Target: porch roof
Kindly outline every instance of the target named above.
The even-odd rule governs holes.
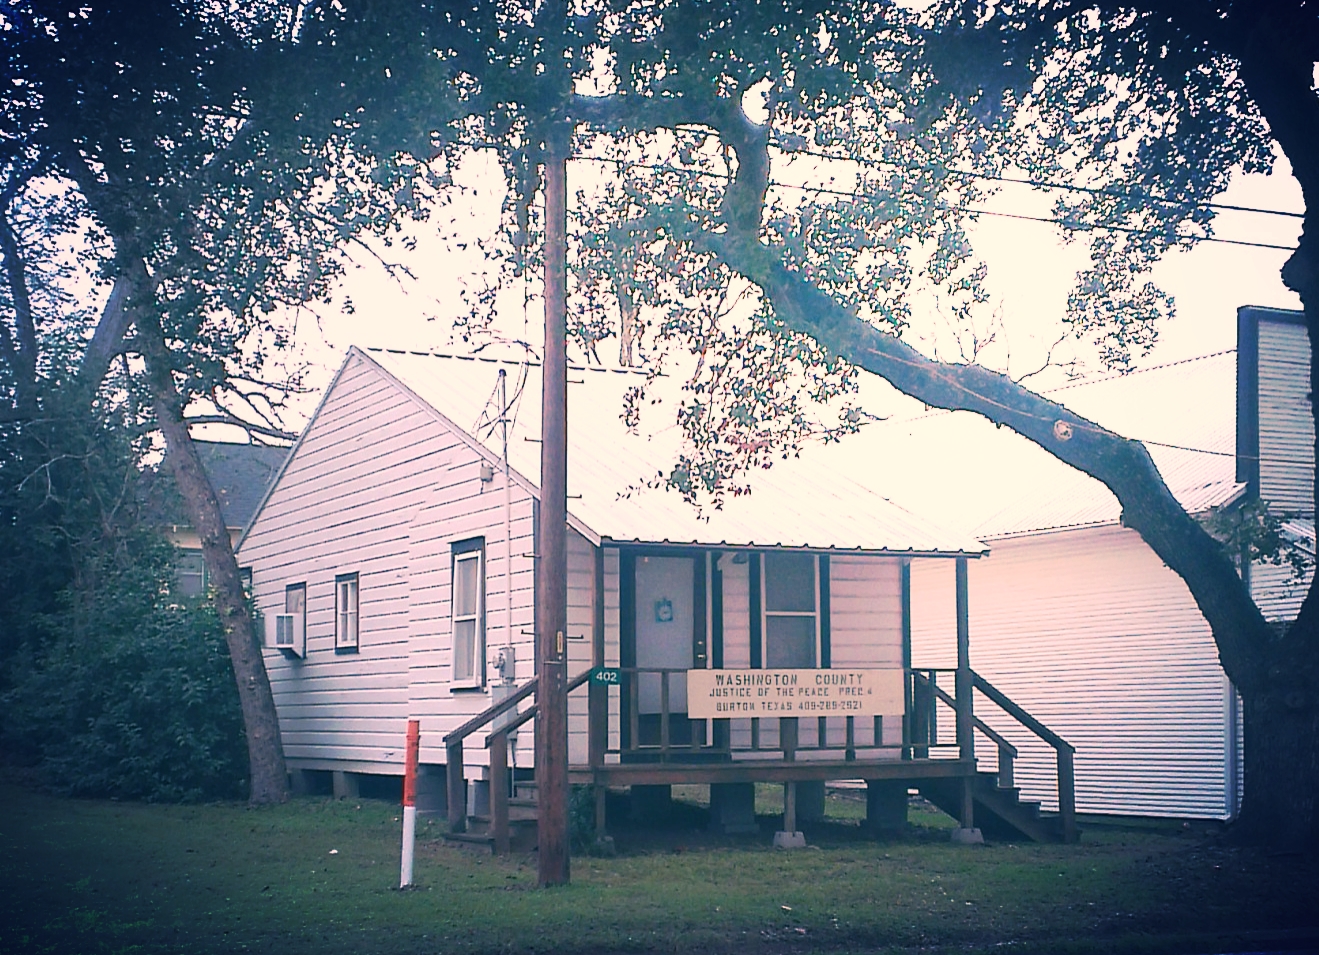
[[[864,462],[841,469],[817,448],[805,447],[799,457],[775,460],[772,467],[748,475],[750,494],[725,499],[722,508],[699,511],[668,488],[646,486],[677,461],[681,435],[675,426],[661,426],[648,433],[631,433],[622,421],[625,392],[642,380],[636,370],[571,367],[569,375],[569,520],[591,540],[685,545],[804,548],[912,555],[982,555],[988,548],[971,535],[949,531],[900,507],[875,490]],[[478,357],[371,349],[367,357],[463,432],[476,439],[491,462],[499,460],[500,434],[490,423],[499,416],[495,400],[499,368],[505,369],[513,419],[509,437],[509,464],[534,493],[538,484],[541,381],[539,364]],[[648,416],[672,422],[672,414]]]

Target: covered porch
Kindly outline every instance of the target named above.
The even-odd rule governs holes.
[[[856,590],[839,584],[839,555],[795,551],[778,560],[774,552],[637,545],[594,549],[596,582],[589,655],[569,684],[571,782],[594,788],[596,835],[609,833],[605,793],[612,788],[705,784],[711,786],[712,824],[745,825],[754,782],[784,786],[782,834],[789,844],[798,832],[798,786],[837,780],[866,781],[868,828],[888,831],[905,825],[908,790],[916,790],[955,817],[967,838],[978,830],[1035,839],[1076,839],[1071,747],[973,672],[971,668],[966,554],[925,556],[956,561],[956,667],[913,667],[910,646],[910,565],[912,557],[873,556],[871,609],[839,608]],[[495,851],[508,851],[512,815],[535,816],[525,771],[512,772],[510,757],[527,745],[537,713],[534,679],[446,736],[449,823],[452,833],[481,831]],[[1059,812],[1048,817],[1020,799],[1011,777],[1016,748],[998,727],[1015,721],[1057,751]],[[488,751],[488,805],[469,815],[463,753],[472,742]],[[842,646],[834,646],[840,623],[851,628]],[[895,612],[889,628],[878,622],[886,605]],[[892,570],[892,594],[877,583]],[[870,613],[870,629],[857,623]]]

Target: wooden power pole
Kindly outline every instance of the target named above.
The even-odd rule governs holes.
[[[540,499],[536,572],[538,699],[535,764],[538,781],[538,876],[541,887],[568,884],[570,876],[568,833],[568,739],[566,685],[567,568],[566,537],[567,452],[566,259],[566,161],[572,128],[560,119],[552,123],[547,138],[544,176],[546,221],[545,250],[545,333],[543,375]]]

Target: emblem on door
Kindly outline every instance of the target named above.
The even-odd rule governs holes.
[[[655,622],[664,623],[672,622],[674,615],[672,601],[666,597],[655,601],[654,606]]]

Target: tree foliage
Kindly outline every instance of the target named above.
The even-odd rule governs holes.
[[[247,782],[246,748],[242,720],[220,619],[210,601],[171,597],[173,549],[163,539],[147,537],[130,544],[131,555],[99,554],[93,581],[63,590],[56,610],[42,615],[38,636],[8,663],[8,687],[0,696],[6,712],[4,743],[11,757],[33,761],[44,783],[67,794],[161,801],[243,797]]]
[[[1120,370],[1148,351],[1174,303],[1147,279],[1159,256],[1213,235],[1212,198],[1237,170],[1267,170],[1275,141],[1289,158],[1311,210],[1319,190],[1319,98],[1312,87],[1319,35],[1311,0],[1270,3],[1061,0],[992,4],[943,0],[918,11],[879,0],[857,4],[674,0],[561,3],[361,2],[262,5],[240,13],[191,4],[65,6],[25,0],[6,7],[6,24],[23,39],[4,76],[17,90],[4,119],[24,148],[74,183],[114,245],[113,276],[127,280],[158,409],[215,399],[265,356],[243,348],[262,330],[278,344],[273,305],[323,292],[334,268],[331,250],[365,231],[388,234],[401,210],[421,214],[456,188],[447,176],[463,156],[493,156],[505,175],[499,238],[484,249],[503,282],[524,276],[541,262],[540,178],[547,142],[569,132],[581,179],[570,222],[572,335],[589,357],[615,338],[623,361],[679,371],[688,387],[675,419],[689,439],[685,458],[658,480],[709,506],[746,489],[745,472],[815,436],[839,437],[864,419],[849,397],[853,367],[868,369],[930,405],[973,411],[1014,430],[1106,484],[1123,505],[1125,519],[1184,580],[1213,628],[1225,667],[1247,700],[1247,817],[1275,816],[1266,792],[1318,792],[1312,739],[1319,713],[1318,597],[1286,635],[1270,632],[1220,546],[1176,504],[1143,448],[1032,393],[997,369],[937,361],[907,340],[914,310],[933,300],[958,322],[971,322],[987,307],[986,274],[966,235],[977,209],[1005,177],[1050,186],[1055,219],[1090,255],[1060,321]],[[1285,275],[1319,329],[1319,231],[1311,219]],[[1319,840],[1319,813],[1301,798],[1287,804],[1291,835]],[[650,413],[636,394],[624,414]]]

